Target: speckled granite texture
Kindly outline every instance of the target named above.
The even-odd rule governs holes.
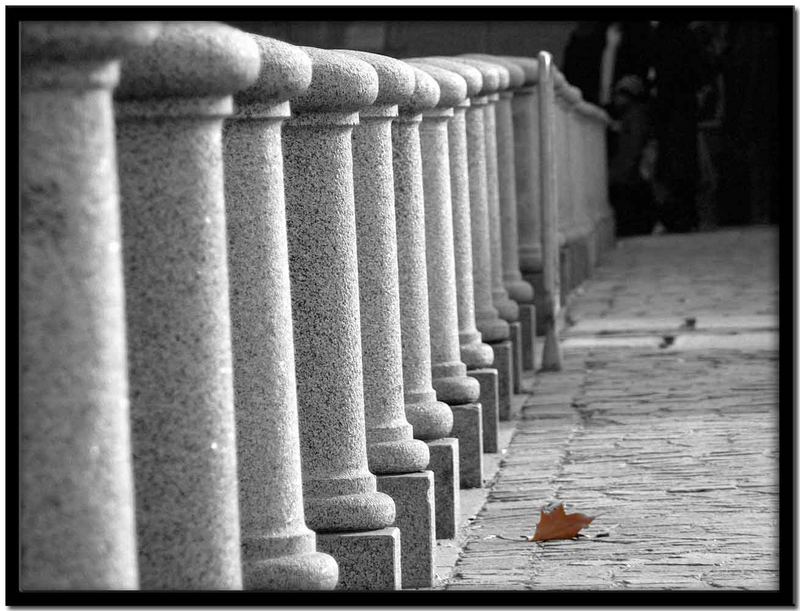
[[[455,405],[451,406],[454,415],[453,436],[459,439],[459,480],[460,488],[482,488],[483,456],[482,414],[481,404],[475,403],[473,404]]]
[[[268,590],[297,590],[334,589],[339,569],[331,556],[316,552],[316,535],[306,526],[303,503],[297,404],[281,144],[281,124],[289,115],[288,99],[306,90],[311,80],[311,60],[304,52],[286,43],[253,35],[261,56],[261,70],[257,82],[235,96],[235,113],[225,124],[223,135],[233,357],[243,581],[245,589]]]
[[[497,124],[497,106],[500,99],[500,92],[505,92],[510,84],[510,73],[506,68],[497,64],[467,57],[459,56],[456,60],[465,62],[481,71],[484,79],[484,93],[488,94],[489,102],[484,108],[484,114],[487,196],[489,218],[490,254],[492,277],[492,300],[500,316],[508,322],[518,319],[518,308],[516,302],[510,299],[503,281],[502,241],[501,220],[501,194],[499,167],[500,163]],[[492,88],[492,73],[496,74],[497,86]]]
[[[525,71],[525,84],[515,91],[512,101],[517,208],[517,222],[519,245],[519,265],[523,278],[533,287],[536,316],[536,327],[541,335],[545,331],[542,314],[545,310],[542,286],[542,270],[543,264],[541,238],[542,224],[540,169],[540,154],[538,62],[535,58],[503,57],[514,62]],[[533,347],[533,334],[526,330],[529,315],[526,311],[527,306],[520,302],[520,319],[523,324],[523,369],[533,370]]]
[[[339,583],[335,589],[353,591],[392,591],[401,589],[401,541],[400,530],[394,526],[371,531],[333,534],[319,534],[318,539],[319,548],[337,558],[339,565]],[[375,570],[379,566],[383,570]]]
[[[545,338],[543,349],[542,370],[559,370],[561,366],[561,355],[555,329],[555,320],[560,308],[560,298],[559,245],[558,232],[559,224],[557,158],[555,135],[554,83],[556,74],[550,53],[541,52],[537,55],[539,79],[538,89],[539,115],[540,159],[542,230],[542,280],[541,305],[537,304]]]
[[[519,394],[521,391],[522,365],[522,326],[520,320],[510,323],[510,337],[512,344],[512,388],[514,393]]]
[[[402,382],[402,353],[393,172],[391,122],[397,115],[397,105],[408,101],[413,94],[415,83],[414,71],[403,62],[371,53],[341,51],[371,65],[378,75],[379,86],[376,102],[361,111],[359,124],[353,129],[353,162],[362,345],[364,376],[364,396],[368,462],[370,470],[375,474],[407,473],[425,469],[429,459],[428,449],[424,442],[413,438],[413,430],[406,418]]]
[[[498,372],[498,413],[500,421],[506,421],[512,419],[511,408],[511,397],[513,393],[513,346],[510,340],[493,343],[491,345],[494,351],[495,367]]]
[[[479,400],[481,407],[482,422],[481,426],[483,438],[483,453],[496,453],[498,449],[499,407],[498,384],[498,370],[493,368],[470,369],[468,374],[479,382],[481,390]]]
[[[484,109],[489,100],[483,92],[497,86],[496,72],[488,72],[485,81],[482,74],[474,67],[452,58],[431,57],[425,58],[426,62],[457,72],[462,78],[469,79],[469,73],[477,71],[482,83],[479,94],[475,95],[470,99],[471,105],[466,110],[467,149],[473,274],[474,301],[476,325],[485,342],[499,341],[508,337],[508,323],[500,318],[492,300],[491,285],[491,264],[489,220],[486,175],[486,143],[484,121]]]
[[[377,476],[378,490],[389,495],[396,504],[395,526],[400,529],[400,557],[403,575],[413,575],[432,560],[433,546],[424,542],[434,541],[433,504],[433,475],[431,471],[421,472],[429,463],[429,449],[423,441],[413,438],[413,430],[405,415],[396,228],[391,123],[398,113],[398,104],[408,103],[414,93],[416,78],[411,67],[397,60],[370,53],[343,51],[368,63],[377,71],[379,82],[378,96],[374,104],[360,112],[360,124],[354,128],[353,143],[355,199],[364,374],[364,385],[369,468]],[[430,493],[420,489],[420,478],[430,486]],[[431,585],[430,581],[422,580],[422,585]]]
[[[453,112],[451,104],[463,101],[466,95],[466,83],[460,76],[445,70],[430,68],[428,73],[436,80],[442,94],[437,108],[424,112],[420,132],[422,163],[423,197],[425,210],[426,262],[427,267],[433,386],[439,399],[451,405],[472,402],[478,399],[479,388],[475,381],[466,376],[466,366],[460,361],[460,354],[453,240],[452,205],[451,201],[447,123]]]
[[[515,134],[513,121],[512,102],[518,91],[525,84],[525,71],[515,63],[501,57],[483,56],[488,61],[500,65],[509,71],[510,79],[509,89],[500,93],[496,108],[496,117],[498,157],[498,176],[501,232],[503,282],[510,298],[517,302],[531,302],[533,298],[533,287],[521,277],[519,263],[517,225],[517,183],[515,168]]]
[[[406,414],[414,429],[414,436],[427,441],[430,454],[428,469],[434,472],[436,507],[436,526],[438,530],[440,514],[454,523],[458,516],[451,511],[458,504],[457,469],[457,439],[446,437],[452,429],[453,416],[449,406],[438,400],[432,385],[431,362],[431,344],[426,256],[425,204],[423,199],[422,158],[419,129],[423,112],[432,110],[437,105],[440,95],[439,86],[433,78],[418,68],[412,67],[415,75],[415,88],[411,100],[399,106],[399,116],[392,124],[392,139],[400,292],[402,344]]]
[[[453,116],[447,123],[450,169],[453,235],[459,340],[461,361],[470,369],[490,366],[493,359],[493,353],[490,347],[482,342],[482,337],[475,324],[475,308],[473,282],[472,241],[470,222],[469,181],[466,128],[466,113],[470,105],[470,97],[477,95],[482,87],[482,79],[479,71],[461,63],[462,69],[459,74],[464,80],[467,86],[467,98],[453,107]],[[405,60],[423,68],[428,65],[429,70],[444,70],[425,63],[425,58]]]
[[[111,91],[119,79],[119,58],[155,38],[157,25],[137,22],[25,22],[21,29],[22,59],[19,137],[20,183],[19,267],[20,449],[20,585],[23,590],[132,589],[138,588],[129,415],[119,203]]]
[[[422,110],[435,108],[439,97],[439,88],[435,80],[415,67],[415,90],[411,100],[399,108],[399,117],[392,123],[392,142],[399,277],[403,371],[406,417],[413,427],[415,438],[426,440],[442,438],[450,432],[452,425],[452,413],[447,405],[438,400],[432,386],[431,367],[430,324],[428,309],[428,291],[425,246],[425,214],[423,198],[422,169],[419,130]]]
[[[539,143],[538,82],[538,63],[536,59],[520,57],[507,57],[525,70],[526,79],[524,85],[515,91],[512,103],[514,138],[514,153],[517,202],[517,222],[519,246],[519,259],[520,269],[524,276],[541,273],[542,260],[541,245],[541,211]]]
[[[378,74],[367,63],[343,54],[303,47],[313,62],[310,88],[292,101],[293,117],[283,125],[283,151],[288,243],[305,512],[309,527],[319,532],[367,531],[391,526],[396,515],[392,498],[376,491],[375,476],[368,470],[365,426],[355,216],[353,187],[352,130],[358,121],[357,110],[373,103],[378,93]],[[341,587],[344,570],[340,556],[333,554],[339,564]]]
[[[223,119],[232,109],[231,94],[250,85],[259,74],[259,49],[249,35],[219,23],[165,23],[154,43],[125,59],[117,92],[118,140],[128,341],[128,349],[140,584],[143,589],[241,589],[241,572],[233,390],[221,132]]]
[[[534,370],[535,364],[534,354],[536,349],[537,321],[536,307],[532,304],[519,303],[522,343],[521,366],[523,370],[530,371]]]
[[[444,438],[428,442],[430,453],[429,469],[434,472],[435,516],[435,535],[437,539],[453,539],[458,535],[460,518],[459,441],[455,438]]]
[[[378,490],[391,496],[395,501],[397,511],[395,525],[401,531],[401,580],[403,589],[429,587],[433,586],[436,544],[435,536],[434,473],[428,470],[417,473],[378,476]]]

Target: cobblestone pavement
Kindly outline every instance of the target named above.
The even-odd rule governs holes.
[[[774,589],[778,588],[777,291],[777,232],[772,228],[760,227],[700,234],[653,236],[625,240],[610,254],[568,306],[563,336],[564,371],[539,374],[484,507],[465,529],[466,545],[443,589],[569,589]],[[553,498],[564,501],[568,510],[598,516],[584,532],[592,537],[532,544],[523,538],[533,534],[540,508]]]

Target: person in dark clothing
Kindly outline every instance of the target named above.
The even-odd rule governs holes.
[[[564,74],[568,81],[582,91],[584,100],[607,108],[611,107],[611,99],[601,99],[603,59],[605,52],[611,64],[610,79],[606,86],[607,93],[612,92],[615,84],[625,75],[632,75],[640,77],[644,83],[648,68],[646,47],[649,25],[645,22],[586,22],[580,22],[572,33],[565,49],[564,60]]]
[[[612,105],[615,114],[618,118],[612,122],[611,127],[616,136],[617,145],[613,154],[609,160],[609,199],[615,215],[617,234],[623,236],[652,233],[655,222],[655,214],[653,196],[649,173],[643,167],[643,155],[646,146],[652,136],[651,123],[647,108],[643,83],[638,76],[626,75],[615,86]]]
[[[698,109],[697,93],[705,79],[702,54],[697,41],[686,22],[656,22],[651,31],[649,64],[653,95],[652,106],[655,136],[658,143],[658,157],[655,173],[656,189],[660,220],[668,231],[679,232],[691,231],[697,227],[698,219],[695,201],[698,179],[697,137]]]
[[[605,36],[606,22],[581,21],[572,33],[564,52],[564,75],[570,83],[580,89],[584,100],[597,105],[600,79],[600,60],[606,40]]]
[[[738,224],[758,222],[778,222],[780,208],[778,186],[783,178],[779,173],[781,130],[790,128],[780,122],[780,77],[781,63],[786,60],[781,58],[777,26],[773,23],[753,21],[731,21],[727,34],[728,45],[722,70],[726,85],[725,110],[723,121],[723,147],[720,195],[725,204],[719,208],[720,224]],[[787,104],[792,104],[790,95]]]
[[[705,63],[708,68],[706,81],[698,94],[699,106],[697,144],[699,171],[699,178],[697,199],[698,223],[701,230],[713,228],[717,225],[719,202],[718,198],[720,155],[722,148],[722,126],[725,113],[725,84],[722,69],[722,59],[725,47],[724,34],[724,24],[709,22],[694,22],[690,25],[705,55]]]

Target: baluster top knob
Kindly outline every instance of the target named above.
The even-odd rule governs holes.
[[[499,56],[512,62],[513,62],[523,70],[524,74],[524,85],[532,85],[538,82],[539,74],[539,65],[537,59],[523,56]]]
[[[244,104],[275,101],[285,101],[297,96],[307,90],[312,80],[312,59],[298,47],[271,38],[250,34],[258,49],[260,57],[260,71],[256,80],[252,85],[236,94],[235,98],[236,104]]]
[[[414,94],[416,78],[413,69],[401,61],[383,55],[361,51],[342,49],[335,52],[352,56],[369,64],[377,72],[379,85],[377,97],[374,104],[379,105],[398,105],[408,103]]]
[[[493,94],[508,88],[510,81],[510,75],[508,70],[498,64],[489,62],[479,59],[462,56],[452,58],[458,61],[466,63],[473,66],[481,71],[484,81],[484,89],[481,94],[488,95]]]
[[[477,68],[451,58],[439,57],[418,57],[405,60],[411,63],[422,63],[429,66],[436,66],[457,74],[465,80],[467,88],[467,97],[473,97],[480,95],[483,88],[483,78],[481,73]]]
[[[483,61],[501,66],[507,70],[509,74],[509,81],[506,89],[515,89],[524,85],[526,81],[525,71],[515,62],[501,56],[485,54],[466,54],[462,57]],[[500,89],[504,89],[502,86]]]
[[[417,114],[427,110],[431,110],[437,106],[440,96],[440,89],[435,79],[418,67],[412,66],[415,76],[415,88],[412,97],[406,104],[400,105],[400,112],[404,114]]]
[[[228,96],[256,81],[260,70],[260,58],[258,45],[250,35],[227,25],[211,22],[164,22],[159,34],[151,44],[132,53],[125,60],[119,85],[115,92],[115,97],[122,100],[213,97]]]
[[[156,22],[92,21],[28,21],[21,24],[21,55],[23,63],[41,60],[63,62],[82,60],[92,60],[125,56],[130,50],[149,44],[157,35],[161,26]]]
[[[409,64],[417,67],[422,70],[435,79],[440,90],[440,95],[437,108],[450,108],[462,104],[467,97],[467,84],[464,78],[452,71],[439,67],[428,64],[421,60],[413,60],[407,60]]]
[[[302,94],[290,102],[294,111],[349,112],[356,112],[375,103],[379,89],[379,78],[377,72],[369,63],[348,54],[311,47],[300,47],[312,60],[312,76],[309,88]]]

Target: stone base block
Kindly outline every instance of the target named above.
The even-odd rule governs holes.
[[[508,340],[500,342],[490,343],[494,351],[494,359],[493,366],[498,372],[498,414],[499,420],[504,421],[512,419],[511,408],[511,400],[513,379],[512,366],[513,368],[512,342]]]
[[[481,488],[483,480],[483,448],[482,425],[482,407],[480,403],[470,403],[472,404],[451,405],[454,421],[451,435],[457,438],[459,442],[459,470],[460,488]]]
[[[520,321],[509,323],[510,331],[510,337],[512,344],[512,384],[513,392],[517,394],[521,393],[522,365],[522,326]]]
[[[561,303],[566,304],[566,298],[570,291],[571,279],[571,268],[569,264],[570,260],[570,249],[567,243],[560,248],[559,255],[559,260]]]
[[[377,476],[377,490],[390,496],[394,500],[396,508],[395,526],[401,531],[401,580],[403,589],[412,588],[431,587],[434,582],[435,550],[435,510],[434,475],[431,470],[421,472],[393,475]]]
[[[496,453],[498,449],[498,432],[499,426],[498,401],[498,373],[496,369],[490,368],[469,370],[467,374],[478,380],[481,390],[479,400],[481,407],[482,420],[483,448],[483,453]]]
[[[546,309],[544,301],[545,291],[544,284],[543,273],[539,272],[527,273],[523,274],[523,278],[531,284],[534,288],[534,306],[536,317],[536,327],[535,334],[538,336],[543,336],[545,332],[545,315]]]
[[[588,241],[587,236],[583,236],[576,239],[573,245],[574,257],[573,284],[575,289],[590,276],[591,270],[589,266]]]
[[[587,236],[587,259],[588,261],[587,266],[591,273],[597,265],[599,236],[597,227],[595,226]]]
[[[339,580],[336,590],[374,591],[397,590],[401,589],[401,541],[400,530],[394,526],[378,530],[341,533],[317,533],[317,549],[333,556],[339,567]]]
[[[458,439],[450,437],[427,442],[430,452],[429,470],[433,471],[434,475],[435,515],[435,535],[437,539],[451,539],[456,538],[460,514],[459,447]]]
[[[522,369],[529,371],[534,370],[535,353],[536,323],[536,308],[534,304],[519,303],[522,343],[522,360],[521,358]]]

